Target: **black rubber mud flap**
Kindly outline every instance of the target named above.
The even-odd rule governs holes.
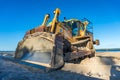
[[[63,67],[64,65],[63,52],[63,38],[62,34],[56,34],[55,36],[55,40],[54,44],[55,44],[53,48],[53,50],[51,54],[51,68],[54,69],[59,69]]]

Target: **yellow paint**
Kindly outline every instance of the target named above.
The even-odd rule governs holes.
[[[46,14],[44,20],[42,24],[42,26],[46,26],[47,22],[49,18],[49,16],[50,15]]]
[[[83,28],[84,26],[84,30],[80,30],[80,36],[83,36],[81,37],[85,36],[86,31],[88,23],[90,22],[86,21],[82,23],[84,24]]]
[[[58,7],[55,11],[55,15],[52,22],[52,26],[50,32],[51,30],[52,34],[55,28],[55,25],[57,21],[57,17],[58,17],[60,13],[60,9]]]

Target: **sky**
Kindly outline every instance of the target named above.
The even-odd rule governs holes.
[[[63,21],[63,18],[66,17],[67,19],[74,18],[80,19],[85,18],[89,19],[93,24],[94,29],[93,30],[94,35],[94,39],[98,39],[100,40],[100,44],[99,46],[95,46],[95,48],[120,48],[120,42],[119,44],[120,38],[120,0],[0,0],[0,50],[15,50],[17,46],[17,44],[24,36],[27,30],[31,29],[40,25],[41,25],[44,18],[45,14],[49,13],[50,15],[50,20],[48,21],[51,21],[53,17],[54,17],[53,12],[56,8],[60,8],[61,12],[60,16],[59,17],[60,21]]]

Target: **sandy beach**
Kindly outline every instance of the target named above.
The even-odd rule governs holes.
[[[64,67],[60,70],[55,71],[47,73],[46,73],[39,69],[35,68],[33,68],[23,65],[7,60],[5,60],[1,55],[0,60],[0,64],[1,62],[0,69],[0,80],[68,80],[66,79],[71,80],[120,80],[120,52],[101,52],[103,53],[98,53],[97,52],[96,57],[91,58],[87,58],[81,61],[81,63],[79,64],[66,63]]]

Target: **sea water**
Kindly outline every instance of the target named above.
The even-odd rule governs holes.
[[[96,49],[96,52],[120,52],[120,48],[113,48],[115,49],[111,48],[113,49]]]

